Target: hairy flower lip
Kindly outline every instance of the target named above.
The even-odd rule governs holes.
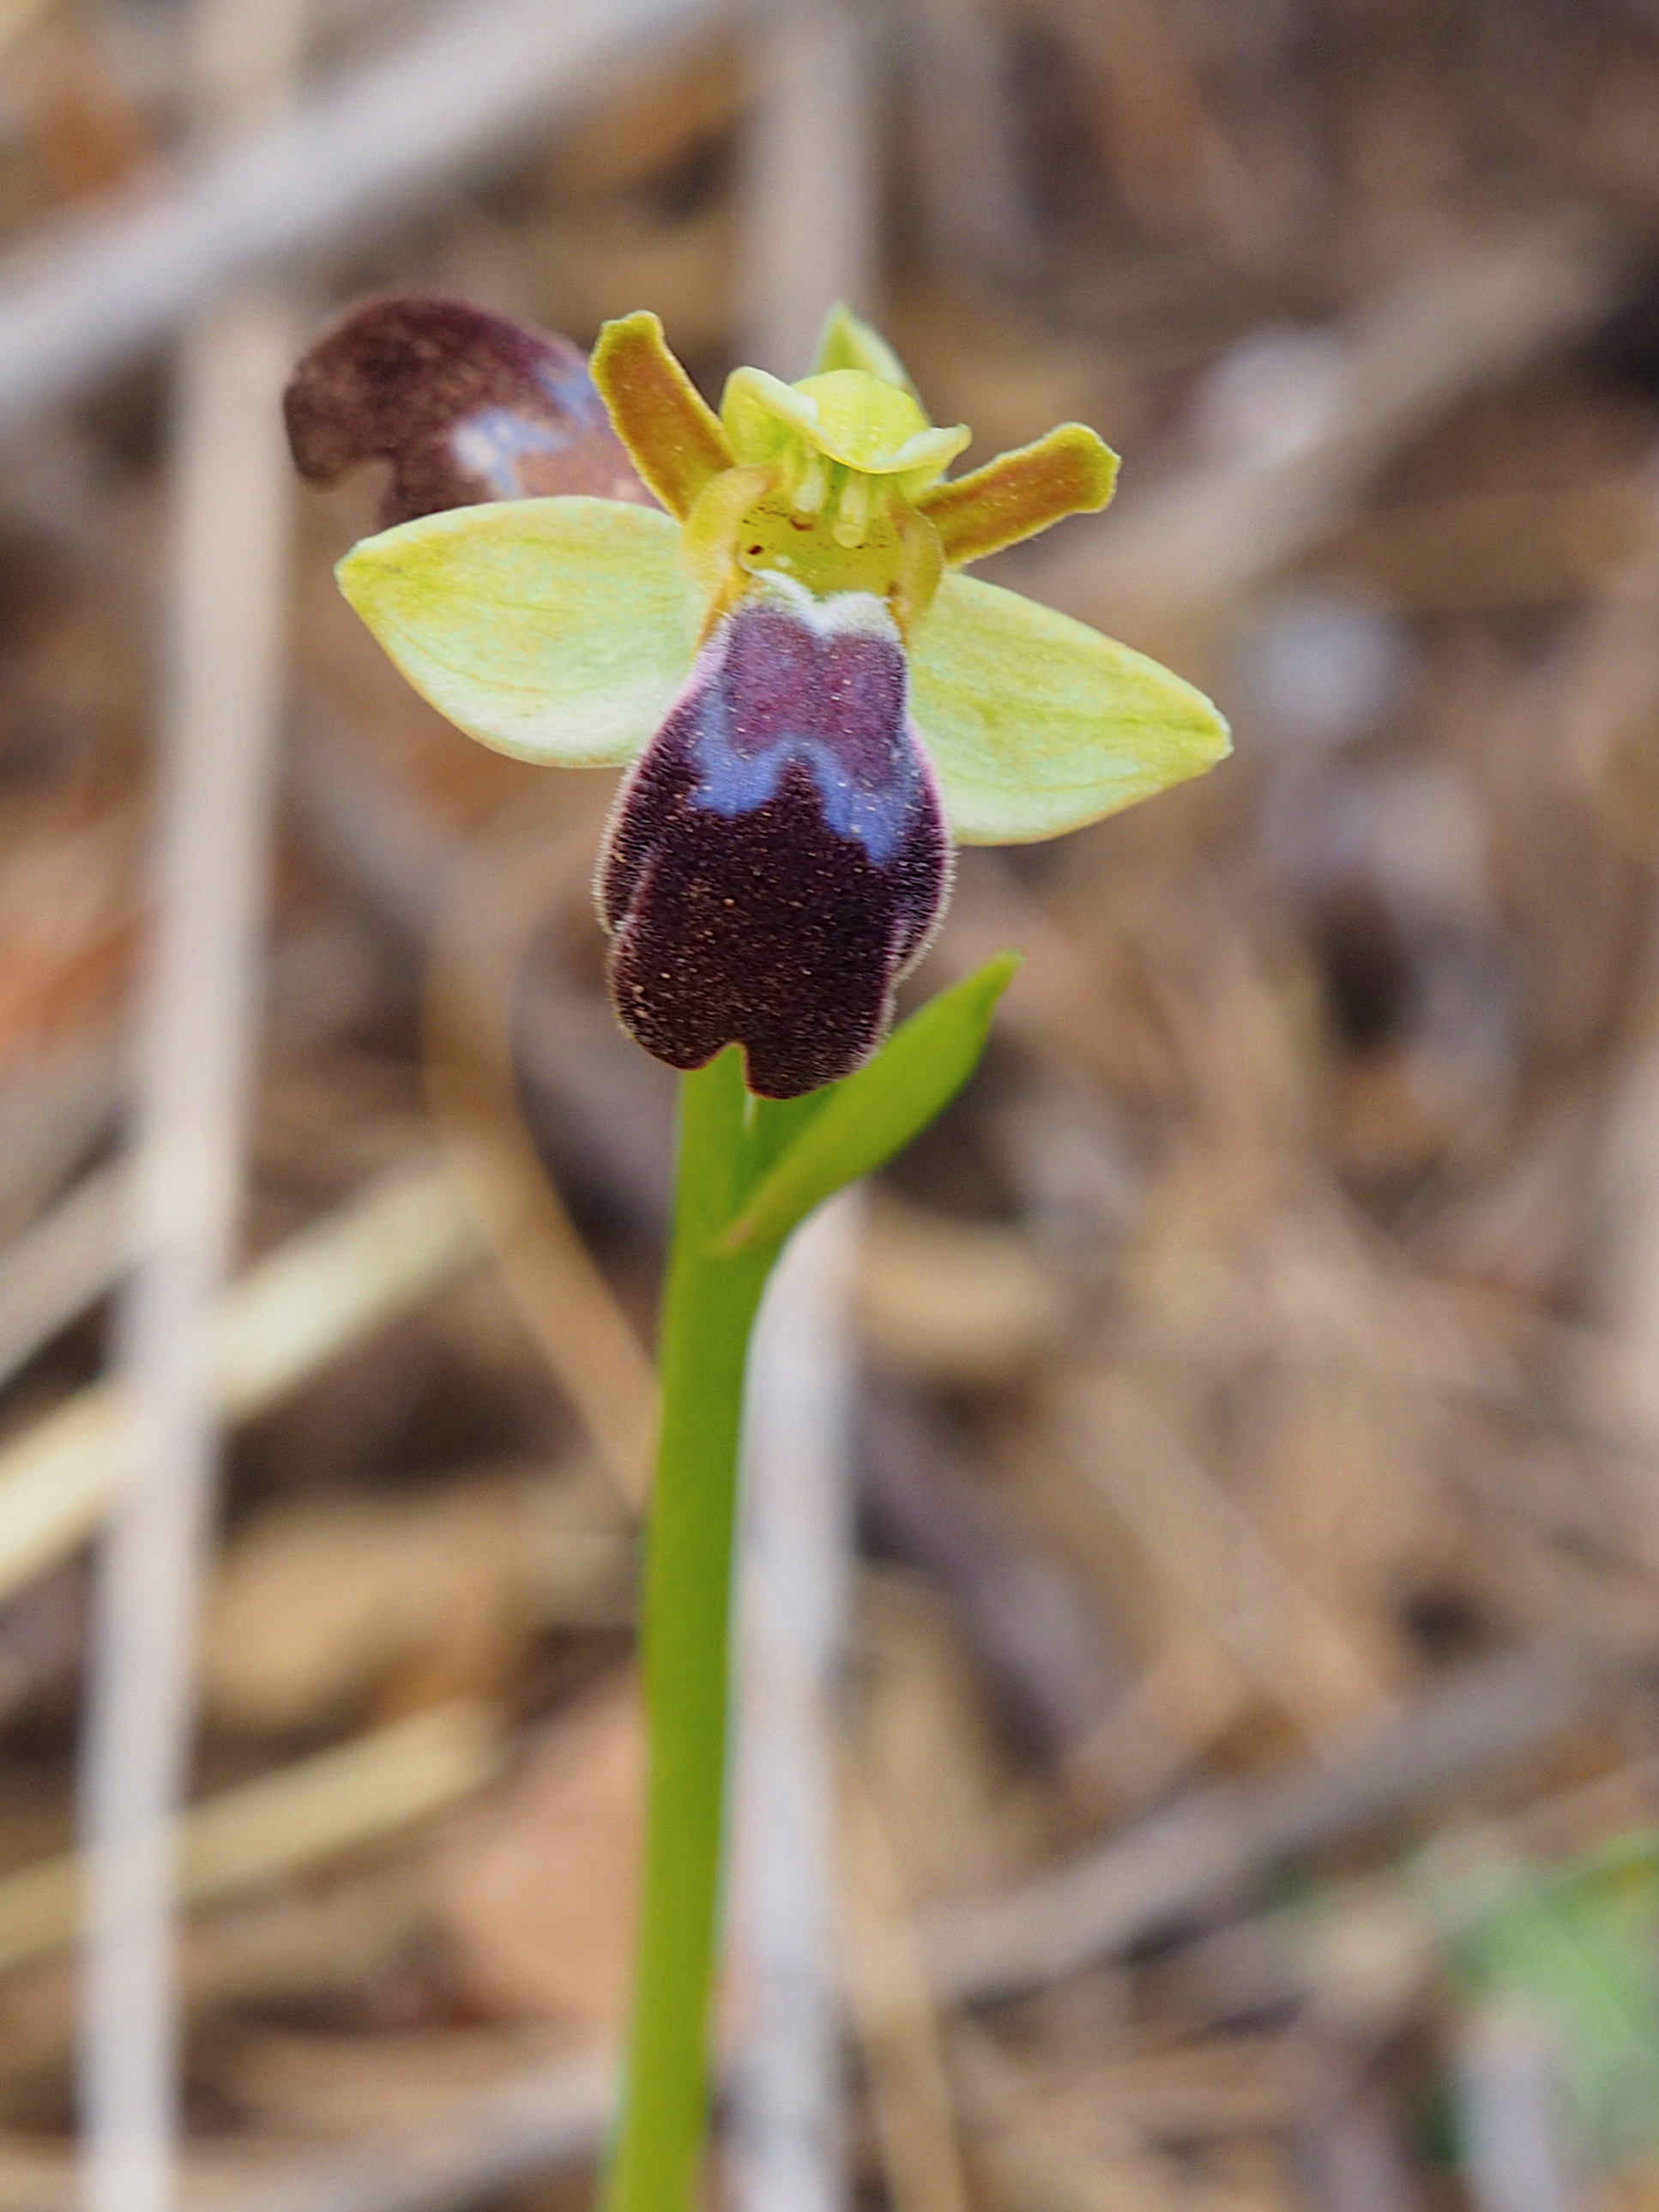
[[[744,1048],[750,1091],[775,1099],[798,1097],[852,1073],[876,1049],[890,1021],[894,987],[931,940],[948,894],[951,852],[934,780],[908,712],[907,661],[896,626],[878,599],[856,592],[825,600],[779,580],[740,601],[717,625],[681,693],[619,792],[598,875],[601,917],[613,938],[608,976],[618,1018],[654,1055],[684,1069],[701,1066],[733,1042]]]

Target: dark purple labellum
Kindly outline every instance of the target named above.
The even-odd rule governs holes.
[[[618,1016],[648,1051],[675,1067],[698,1067],[733,1041],[745,1048],[750,1089],[776,1099],[795,1097],[853,1073],[877,1048],[890,1019],[893,985],[928,942],[947,895],[951,854],[934,781],[907,714],[907,666],[898,632],[880,601],[860,593],[817,601],[799,590],[746,600],[719,624],[676,705],[629,775],[615,814],[599,884],[603,919],[614,935],[610,974]]]
[[[501,499],[578,494],[651,504],[588,374],[586,357],[569,343],[447,296],[394,293],[355,307],[333,324],[301,358],[284,395],[285,417],[295,465],[308,480],[329,484],[357,464],[379,459],[391,463],[391,479],[380,508],[382,527],[452,507]]]

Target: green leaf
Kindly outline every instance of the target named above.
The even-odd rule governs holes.
[[[1659,1873],[1652,1833],[1620,1838],[1564,1869],[1531,1870],[1499,1904],[1463,1930],[1453,1944],[1453,1957],[1472,1990],[1487,2001],[1528,2008],[1553,2037],[1559,2049],[1580,2145],[1597,2166],[1613,2167],[1650,2151],[1659,2138]]]
[[[833,1085],[784,1101],[750,1095],[742,1164],[741,1202],[744,1204],[788,1148],[797,1140],[807,1123],[814,1120],[834,1095],[838,1085]]]
[[[725,1253],[780,1243],[821,1201],[889,1161],[933,1120],[971,1076],[984,1050],[996,1004],[1022,963],[1021,955],[1001,952],[965,981],[938,994],[902,1023],[870,1064],[830,1089],[816,1114],[790,1132],[791,1140],[763,1176],[720,1244]]]

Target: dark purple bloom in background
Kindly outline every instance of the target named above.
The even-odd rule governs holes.
[[[719,623],[667,720],[639,760],[621,794],[599,878],[601,912],[614,937],[611,982],[623,1020],[651,1052],[676,1067],[695,1068],[733,1040],[745,1047],[750,1088],[763,1097],[794,1097],[852,1073],[870,1055],[890,1019],[894,984],[925,947],[945,902],[951,853],[936,788],[908,718],[906,657],[896,629],[879,602],[863,593],[819,601],[803,590],[745,600]]]

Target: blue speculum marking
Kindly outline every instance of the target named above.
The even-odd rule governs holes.
[[[791,763],[799,763],[811,776],[827,823],[840,836],[860,842],[877,866],[887,866],[897,851],[925,780],[920,758],[907,725],[903,648],[886,629],[819,629],[805,611],[787,603],[745,610],[729,624],[720,663],[702,694],[692,750],[698,773],[696,802],[728,817],[741,815],[772,799]]]
[[[605,406],[591,378],[585,357],[573,354],[570,359],[556,364],[542,362],[533,370],[534,380],[556,410],[586,423],[607,422]]]
[[[798,586],[744,600],[717,628],[675,707],[634,769],[619,803],[600,878],[602,910],[614,937],[611,980],[620,1017],[648,1048],[677,1066],[697,1066],[732,1041],[745,1046],[751,1088],[767,1096],[792,1097],[852,1072],[878,1045],[890,1018],[893,984],[924,947],[945,902],[950,854],[933,778],[911,729],[903,645],[883,604],[860,593],[817,602]]]
[[[566,427],[530,417],[507,406],[495,406],[482,410],[458,423],[452,433],[452,444],[457,464],[488,483],[492,496],[507,500],[520,495],[519,462],[528,453],[556,453],[569,445],[584,427],[580,421]]]

